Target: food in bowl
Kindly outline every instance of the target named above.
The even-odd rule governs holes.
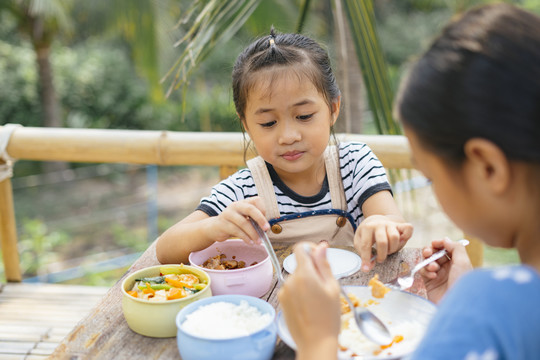
[[[267,252],[263,245],[248,244],[240,239],[230,239],[222,242],[216,242],[210,246],[200,251],[192,252],[189,256],[189,260],[191,265],[207,272],[212,279],[211,287],[213,295],[225,295],[230,294],[245,295],[259,297],[263,296],[271,289],[274,270]],[[210,269],[203,267],[204,262],[213,257],[222,255],[223,254],[235,255],[235,259],[241,260],[248,264],[252,265],[241,268],[221,270],[217,269]]]
[[[341,320],[341,329],[338,341],[339,341],[340,350],[346,352],[351,353],[351,356],[358,356],[371,353],[373,355],[391,355],[394,347],[410,336],[414,338],[415,335],[422,332],[422,327],[418,324],[413,322],[403,323],[398,326],[393,327],[391,332],[393,335],[392,343],[384,345],[378,345],[367,339],[364,335],[358,328],[352,312],[345,299],[341,296],[341,307],[342,311]],[[354,294],[348,294],[354,307],[362,306],[367,308],[381,304],[373,299],[368,299],[362,303]]]
[[[232,257],[229,261],[226,254],[218,254],[207,259],[201,266],[207,269],[218,270],[240,269],[246,267],[246,262],[241,260],[237,260],[236,256],[232,256]],[[256,265],[259,262],[255,261],[248,266]]]
[[[368,284],[371,288],[372,296],[379,299],[384,297],[386,293],[390,292],[390,288],[386,287],[378,278],[378,274],[375,274],[374,277],[369,280]]]
[[[200,300],[212,296],[211,285],[211,278],[204,270],[187,265],[179,264],[177,265],[160,265],[148,267],[137,271],[129,275],[123,280],[121,288],[122,294],[122,310],[125,318],[128,325],[133,331],[142,335],[153,337],[174,337],[176,333],[176,327],[175,318],[179,311],[185,306],[189,304]],[[191,292],[188,296],[161,301],[157,301],[155,297],[149,298],[140,298],[128,293],[136,286],[137,280],[155,278],[161,277],[168,274],[183,275],[192,275],[198,278],[200,290],[196,291],[187,290],[182,288],[185,292]],[[154,287],[165,285],[169,285],[168,283],[160,284],[155,283]],[[150,282],[145,280],[145,286],[147,281],[151,288]],[[160,289],[157,290],[153,289],[157,294]]]
[[[400,359],[405,358],[413,352],[420,342],[429,323],[436,310],[436,306],[425,298],[401,290],[392,290],[380,299],[372,297],[370,286],[344,286],[345,291],[352,299],[353,305],[366,307],[378,317],[386,325],[394,339],[390,347],[382,347],[370,341],[359,331],[347,305],[342,302],[342,325],[338,339],[340,346],[338,353],[338,359],[342,360],[359,359],[365,360]],[[283,341],[295,350],[296,346],[288,329],[283,315],[281,312],[278,317],[278,333]]]
[[[277,337],[277,331],[275,321],[275,309],[267,302],[256,297],[243,295],[219,295],[198,301],[183,308],[176,317],[178,349],[182,360],[207,360],[224,359],[247,360],[268,360],[272,358]]]
[[[179,269],[164,266],[160,268],[160,272],[159,276],[151,277],[143,277],[136,279],[134,284],[131,290],[127,291],[128,294],[136,298],[143,299],[150,301],[162,301],[180,299],[193,295],[204,289],[207,285],[206,280],[202,279],[197,275],[190,273],[180,273]]]
[[[217,302],[202,306],[192,313],[186,316],[186,320],[181,325],[182,329],[188,333],[198,336],[215,339],[222,339],[246,336],[263,328],[273,321],[273,317],[268,313],[262,313],[256,308],[248,304],[245,300],[241,300],[238,305],[228,302]]]

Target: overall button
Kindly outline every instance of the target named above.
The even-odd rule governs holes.
[[[336,223],[338,227],[342,227],[346,225],[347,221],[347,219],[343,216],[339,216],[336,221]]]
[[[280,234],[282,232],[282,228],[281,225],[277,224],[275,224],[271,226],[271,231],[275,234]]]

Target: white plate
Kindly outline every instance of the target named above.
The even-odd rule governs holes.
[[[356,253],[338,248],[327,248],[327,256],[332,272],[337,279],[352,275],[361,269],[361,258]],[[283,265],[284,269],[289,273],[292,274],[296,268],[297,265],[294,253],[285,258]]]
[[[382,299],[373,299],[380,303],[376,305],[370,305],[369,309],[377,315],[388,327],[392,335],[400,334],[404,336],[404,340],[400,343],[393,345],[390,349],[391,355],[382,353],[376,356],[371,354],[365,354],[361,356],[353,357],[348,353],[341,351],[337,354],[340,360],[360,359],[365,360],[384,360],[404,358],[412,353],[416,347],[436,310],[436,306],[431,302],[421,297],[404,291],[392,290]],[[288,329],[281,311],[280,311],[277,318],[278,334],[283,341],[293,349],[297,348]],[[345,286],[346,292],[354,295],[362,302],[372,299],[371,294],[371,289],[366,286]],[[402,328],[409,324],[413,325],[416,333],[401,333]]]

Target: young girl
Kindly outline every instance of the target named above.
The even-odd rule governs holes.
[[[214,242],[238,237],[249,243],[258,243],[257,233],[247,218],[252,218],[268,234],[272,241],[295,242],[302,239],[318,242],[322,240],[339,245],[354,245],[362,256],[364,271],[374,266],[370,260],[372,245],[376,244],[377,261],[383,261],[387,255],[401,249],[412,234],[412,226],[404,222],[393,200],[383,166],[364,143],[342,143],[337,146],[329,146],[332,128],[338,117],[341,98],[327,53],[314,40],[298,34],[275,34],[272,28],[271,34],[253,42],[237,58],[232,74],[234,103],[243,128],[247,133],[259,156],[247,162],[248,168],[239,171],[213,188],[210,197],[203,198],[197,209],[187,217],[166,231],[157,242],[157,256],[161,263],[187,262],[190,253],[208,247]]]
[[[445,257],[429,265],[423,274],[430,299],[441,305],[412,359],[505,359],[540,359],[540,274],[540,114],[540,18],[506,3],[476,8],[448,26],[414,67],[402,87],[395,109],[410,142],[413,159],[416,165],[431,181],[435,193],[448,216],[467,233],[482,238],[488,245],[506,248],[517,248],[523,265],[472,271],[464,247],[449,241],[435,241],[422,253],[426,257],[444,247],[450,255],[450,261]],[[336,359],[339,325],[338,288],[324,259],[324,247],[315,248],[311,261],[300,248],[296,251],[298,267],[282,288],[279,298],[289,327],[298,347],[297,359]],[[318,317],[304,316],[312,313],[322,314]]]

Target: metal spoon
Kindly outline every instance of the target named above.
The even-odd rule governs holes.
[[[283,283],[285,280],[282,274],[281,267],[279,261],[271,243],[267,235],[253,219],[249,218],[250,221],[258,234],[259,238],[265,247],[272,263],[275,269],[277,277],[279,283]]]
[[[436,252],[429,257],[419,263],[405,276],[403,275],[399,277],[385,285],[392,287],[398,287],[399,290],[404,290],[408,289],[413,286],[414,280],[414,276],[419,270],[432,262],[437,260],[447,254],[446,248]],[[457,242],[466,247],[469,243],[467,239],[462,239]]]
[[[381,320],[365,307],[355,307],[340,283],[340,291],[347,302],[354,316],[354,318],[359,329],[368,339],[380,345],[389,345],[392,341],[392,337],[387,327]],[[306,253],[311,257],[311,248],[306,244],[303,248]]]

